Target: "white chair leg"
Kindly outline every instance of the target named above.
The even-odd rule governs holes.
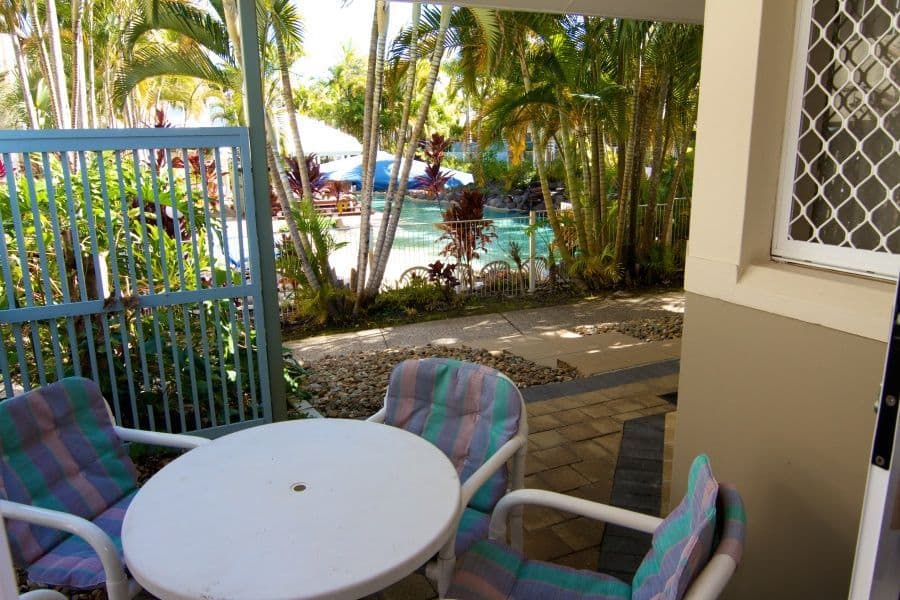
[[[510,516],[510,544],[512,548],[520,552],[524,551],[523,526],[523,506],[518,506],[513,509]],[[525,463],[527,451],[527,443],[517,452],[513,459],[511,479],[512,481],[512,489],[515,490],[524,488],[524,483]]]

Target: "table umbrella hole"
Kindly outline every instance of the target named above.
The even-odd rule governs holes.
[[[291,490],[295,492],[304,492],[307,488],[307,484],[300,482],[291,485]]]

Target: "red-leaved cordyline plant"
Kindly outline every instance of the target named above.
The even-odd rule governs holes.
[[[306,167],[312,192],[315,197],[321,195],[327,181],[321,171],[320,161],[314,152],[305,156]],[[288,168],[286,173],[292,192],[298,197],[302,198],[303,194],[299,163],[296,157],[291,156],[286,158]]]
[[[207,195],[210,200],[211,207],[216,207],[219,197],[219,192],[217,182],[216,164],[214,159],[206,160],[202,159],[199,151],[194,152],[188,152],[188,163],[192,179],[199,184],[203,181],[201,175],[202,171],[205,171],[207,190]],[[171,160],[172,169],[184,169],[185,166],[183,156],[174,156]],[[159,163],[159,156],[157,156],[157,163]]]
[[[457,197],[443,213],[443,223],[437,225],[444,232],[438,241],[444,240],[448,242],[441,251],[442,255],[455,257],[458,263],[468,266],[467,272],[471,272],[471,264],[473,260],[479,258],[481,252],[487,250],[487,245],[498,236],[493,230],[493,222],[484,218],[484,193],[474,188],[467,188],[460,191]]]
[[[153,126],[155,128],[171,128],[172,126],[170,122],[166,119],[166,114],[163,109],[155,108],[155,120]],[[163,149],[158,149],[155,154],[156,172],[159,173],[165,161],[165,153]]]
[[[449,302],[452,298],[454,289],[461,283],[455,274],[455,271],[458,265],[454,264],[445,264],[438,260],[428,265],[428,280],[440,288],[445,300]]]
[[[444,189],[451,176],[449,172],[440,170],[446,152],[452,144],[443,136],[435,132],[431,137],[422,144],[423,152],[427,164],[425,175],[416,178],[416,185],[425,191],[429,199],[434,200]]]

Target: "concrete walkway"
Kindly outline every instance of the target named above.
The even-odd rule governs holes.
[[[562,361],[574,367],[584,376],[680,357],[680,341],[644,342],[615,332],[583,336],[574,331],[575,326],[625,321],[683,312],[684,297],[682,292],[669,291],[659,293],[636,295],[628,293],[618,293],[602,298],[585,300],[569,305],[537,308],[383,328],[315,337],[285,343],[299,360],[310,363],[324,356],[360,351],[422,346],[427,344],[452,346],[461,345],[493,351],[505,350],[539,364],[555,367]]]

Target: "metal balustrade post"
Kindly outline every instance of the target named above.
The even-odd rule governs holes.
[[[238,0],[242,46],[246,119],[249,134],[250,162],[243,167],[251,169],[257,221],[257,239],[250,242],[258,245],[262,304],[253,308],[264,315],[265,339],[266,344],[272,421],[285,420],[287,415],[286,391],[284,382],[279,303],[276,273],[271,207],[269,199],[268,176],[266,158],[265,109],[261,80],[261,71],[255,2],[251,0]]]
[[[536,290],[536,212],[532,209],[529,214],[529,293],[534,294]]]

